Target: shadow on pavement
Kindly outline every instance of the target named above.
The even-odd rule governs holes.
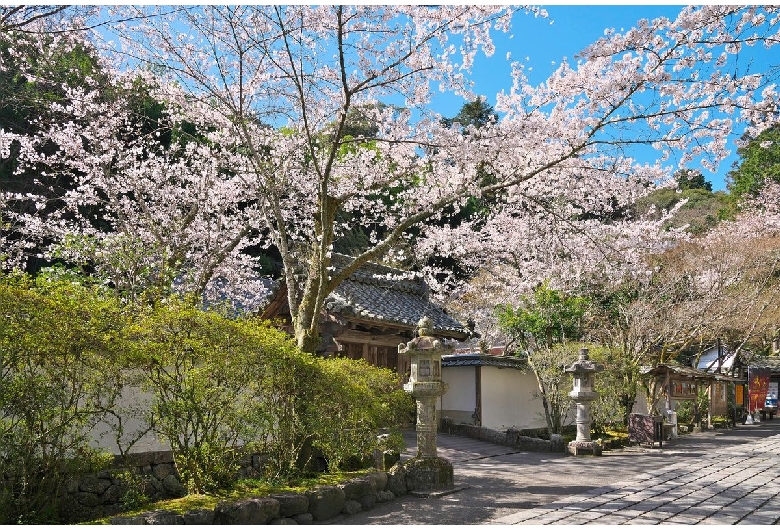
[[[499,517],[550,503],[558,499],[629,480],[646,472],[658,473],[669,467],[722,451],[739,455],[739,446],[780,433],[780,418],[753,425],[740,425],[731,429],[708,430],[701,433],[681,435],[678,439],[665,442],[662,448],[636,445],[616,450],[605,451],[601,457],[586,456],[577,457],[551,453],[531,453],[450,434],[438,434],[439,455],[453,461],[456,483],[469,486],[465,490],[439,498],[421,498],[406,496],[377,506],[371,510],[333,521],[337,524],[483,524]],[[416,433],[410,431],[405,433],[407,447],[402,456],[404,460],[416,454]]]

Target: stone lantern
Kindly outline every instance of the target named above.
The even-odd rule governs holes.
[[[407,482],[410,490],[417,491],[435,490],[453,487],[453,468],[449,461],[437,456],[437,433],[438,423],[436,415],[436,403],[438,398],[447,392],[447,385],[441,379],[441,356],[451,350],[440,341],[432,336],[432,320],[426,316],[421,319],[418,324],[417,337],[406,344],[402,343],[398,346],[399,355],[409,355],[411,364],[409,381],[404,386],[404,390],[412,395],[417,404],[417,421],[416,426],[418,451],[416,457],[405,463]]]
[[[576,439],[568,444],[568,452],[574,455],[586,454],[601,455],[601,446],[596,442],[592,441],[590,436],[591,424],[591,417],[590,412],[591,404],[599,395],[594,389],[595,373],[602,371],[604,367],[589,360],[588,348],[581,348],[579,355],[579,359],[570,366],[565,368],[565,372],[572,373],[573,377],[573,390],[568,394],[576,402],[576,420],[577,432]]]

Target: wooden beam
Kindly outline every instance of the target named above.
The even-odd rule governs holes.
[[[338,342],[365,343],[371,345],[396,347],[403,342],[408,342],[409,338],[398,335],[372,335],[371,333],[354,330],[346,330],[334,339]]]

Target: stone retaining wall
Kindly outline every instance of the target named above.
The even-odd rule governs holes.
[[[152,501],[182,497],[188,494],[176,471],[172,451],[152,451],[142,453],[131,453],[122,457],[116,456],[112,469],[71,478],[60,492],[58,506],[60,521],[67,523],[83,522],[117,514],[126,509],[127,505],[128,495],[142,496]],[[256,476],[263,463],[262,455],[254,454],[243,458],[238,475],[243,478]]]
[[[523,435],[522,431],[510,429],[504,432],[467,424],[454,423],[443,419],[441,426],[441,432],[465,436],[487,442],[510,447],[525,451],[540,452],[565,453],[566,449],[563,437],[555,434],[551,435],[549,440]]]
[[[168,451],[156,451],[152,452],[128,454],[125,458],[116,457],[113,469],[72,477],[61,491],[58,506],[61,522],[71,523],[95,519],[119,513],[125,509],[128,495],[142,495],[152,501],[185,496],[187,492],[176,472],[172,453]]]
[[[303,524],[331,519],[342,514],[350,515],[405,494],[410,490],[403,467],[396,464],[387,472],[379,471],[337,486],[317,488],[304,494],[281,494],[258,499],[245,499],[240,501],[222,502],[213,510],[196,510],[183,514],[166,511],[157,511],[131,517],[113,517],[111,524],[262,524],[266,523]],[[68,483],[60,498],[60,510],[62,522],[76,522],[100,518],[117,514],[125,509],[124,496],[134,487],[152,500],[181,497],[187,494],[175,471],[171,451],[156,451],[128,455],[124,460],[115,462],[118,469],[85,475]],[[513,429],[502,432],[476,426],[443,421],[441,431],[461,435],[526,451],[565,453],[565,445],[561,435],[552,435],[550,440],[527,436]],[[254,468],[263,464],[257,454],[246,459],[240,472],[241,476],[252,476]],[[129,484],[121,470],[130,471],[136,484]]]
[[[237,524],[311,524],[372,509],[376,504],[389,501],[408,492],[407,477],[404,469],[399,463],[386,472],[377,471],[336,486],[321,486],[303,493],[281,493],[258,498],[250,498],[233,501],[220,501],[213,510],[205,509],[194,510],[181,514],[166,510],[159,510],[134,516],[118,516],[110,519],[110,524],[184,524],[188,525]]]

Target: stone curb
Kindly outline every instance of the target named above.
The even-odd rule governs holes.
[[[376,504],[386,502],[408,493],[405,474],[399,463],[387,472],[378,471],[356,478],[335,486],[321,486],[300,494],[292,493],[273,494],[265,497],[241,499],[236,501],[220,501],[213,510],[199,509],[180,514],[166,510],[159,510],[132,516],[119,516],[110,518],[108,523],[116,525],[192,524],[199,525],[226,524],[308,524],[332,521],[363,511],[371,510]],[[440,492],[428,492],[429,497]]]

